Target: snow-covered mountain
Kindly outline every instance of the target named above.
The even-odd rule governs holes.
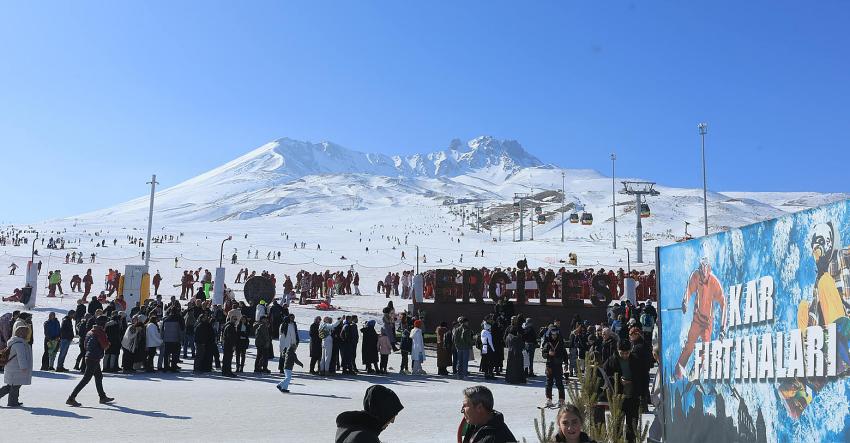
[[[351,150],[330,142],[313,143],[283,138],[266,144],[226,164],[172,187],[156,192],[156,220],[161,223],[237,220],[384,207],[400,208],[442,204],[450,200],[475,202],[483,206],[483,219],[487,227],[513,229],[512,199],[515,193],[527,193],[533,197],[533,205],[540,208],[543,222],[537,229],[544,237],[549,230],[560,234],[560,213],[587,212],[594,214],[596,222],[592,227],[570,224],[564,226],[570,236],[598,238],[610,237],[610,222],[615,215],[629,223],[636,217],[633,199],[617,194],[616,211],[612,211],[611,178],[592,170],[562,169],[544,163],[528,152],[516,141],[483,136],[464,143],[455,139],[444,149],[429,153],[404,156],[391,156]],[[711,192],[709,196],[710,229],[716,230],[743,225],[848,197],[847,194]],[[661,196],[649,198],[653,219],[645,223],[645,232],[655,236],[671,238],[682,235],[685,221],[698,226],[702,224],[702,189],[675,188],[658,185]],[[113,207],[75,217],[79,219],[106,219],[134,223],[147,218],[148,198],[144,196]],[[562,171],[565,179],[565,197],[561,201]]]

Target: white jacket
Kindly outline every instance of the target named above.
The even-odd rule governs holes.
[[[489,349],[494,350],[495,348],[492,337],[491,330],[485,329],[481,331],[480,337],[482,346],[481,353],[486,355],[488,352],[488,346],[489,344]]]
[[[159,347],[163,342],[158,326],[154,323],[148,323],[146,327],[146,348]]]
[[[424,344],[424,339],[423,334],[421,329],[414,327],[411,332],[410,337],[412,341],[411,358],[413,360],[420,361],[424,361],[424,355],[425,351]]]
[[[266,306],[262,304],[258,304],[256,307],[255,314],[255,322],[259,322],[262,316],[267,316],[267,310]]]
[[[15,336],[8,340],[7,345],[10,349],[10,359],[7,363],[4,369],[4,383],[7,385],[30,385],[32,381],[33,363],[32,350],[25,340],[19,337]]]
[[[297,342],[296,337],[298,333],[294,323],[290,322],[288,325],[288,327],[286,335],[280,334],[279,347],[282,354],[285,350],[295,346]]]

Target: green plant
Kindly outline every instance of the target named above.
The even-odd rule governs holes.
[[[540,409],[540,419],[534,419],[535,430],[539,443],[555,443],[555,426],[554,422],[547,422],[546,418],[545,409]],[[527,443],[527,439],[523,438],[523,443]]]

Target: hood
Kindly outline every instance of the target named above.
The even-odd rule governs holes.
[[[372,432],[377,436],[382,431],[383,423],[379,423],[377,419],[364,411],[347,411],[339,414],[336,419],[337,428],[337,434],[336,441],[342,441],[345,435],[351,431],[362,430]]]
[[[16,343],[26,343],[24,339],[16,336],[12,336],[7,342],[7,347],[11,347],[12,346]]]
[[[376,418],[382,427],[401,411],[403,407],[397,395],[391,390],[381,385],[373,385],[368,388],[365,394],[363,407],[365,412]]]

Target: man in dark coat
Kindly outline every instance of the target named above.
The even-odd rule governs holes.
[[[222,337],[224,352],[222,363],[222,375],[229,377],[237,377],[232,371],[232,362],[235,348],[239,339],[237,328],[237,316],[230,316],[228,321],[224,327]]]
[[[462,413],[468,426],[463,438],[463,443],[505,443],[518,441],[504,422],[504,418],[502,414],[494,409],[494,403],[492,392],[484,386],[478,385],[463,389],[464,398],[462,408]]]
[[[269,330],[273,341],[279,339],[280,333],[280,328],[282,320],[283,312],[283,307],[279,304],[277,299],[275,298],[272,303],[269,309],[270,325]]]
[[[380,385],[371,385],[366,391],[363,402],[364,406],[362,411],[347,411],[340,414],[336,417],[337,430],[335,443],[380,443],[379,435],[389,424],[393,423],[396,417],[403,407],[397,395],[390,389]]]
[[[552,406],[552,391],[553,385],[557,386],[559,399],[558,407],[562,407],[565,401],[564,378],[564,372],[563,368],[566,358],[566,352],[563,340],[560,333],[560,330],[553,325],[549,327],[549,332],[542,347],[542,352],[543,356],[546,360],[546,374],[547,378],[545,394],[547,399],[547,406]]]
[[[124,331],[127,328],[122,328],[119,314],[115,313],[112,318],[106,323],[105,330],[110,345],[106,351],[105,359],[109,362],[102,371],[110,373],[118,372],[119,368],[118,363],[118,357],[120,353],[121,343]]]
[[[95,297],[89,302],[87,312],[92,315],[95,315],[97,310],[99,310],[103,309],[103,307],[99,300]]]
[[[196,323],[194,338],[197,353],[194,362],[193,372],[210,372],[212,368],[212,351],[211,347],[215,345],[215,334],[209,319],[208,313],[204,312]]]
[[[310,342],[310,373],[315,374],[317,373],[315,368],[321,358],[322,352],[322,341],[319,335],[319,330],[321,322],[321,316],[316,316],[313,323],[311,325],[309,330]]]
[[[618,379],[622,386],[621,391],[624,398],[622,405],[622,410],[626,418],[626,440],[634,443],[636,434],[634,427],[640,421],[639,408],[640,395],[644,385],[648,385],[649,375],[649,368],[642,359],[633,353],[631,344],[627,339],[618,343],[617,354],[609,358],[603,365],[603,369],[609,377],[613,377],[612,383]]]

